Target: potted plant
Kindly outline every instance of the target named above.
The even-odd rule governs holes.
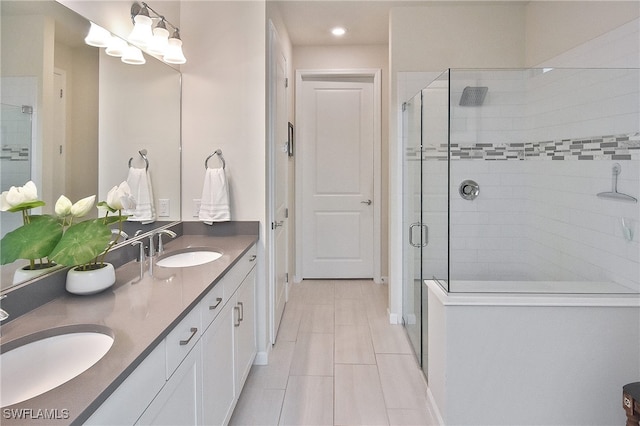
[[[29,261],[28,265],[16,270],[14,277],[14,284],[44,274],[53,269],[63,267],[49,260],[49,255],[62,236],[63,230],[59,222],[54,218],[48,215],[30,215],[31,208],[45,206],[44,202],[38,199],[37,189],[34,183],[30,181],[21,187],[12,187],[0,195],[0,211],[18,212],[22,213],[23,225],[5,236],[0,242],[0,264],[11,263],[19,259],[25,259]]]
[[[135,204],[128,184],[124,182],[109,191],[106,201],[99,202],[97,207],[105,212],[104,216],[83,221],[76,221],[91,210],[95,202],[95,195],[83,199],[73,204],[64,194],[57,201],[55,207],[56,217],[50,215],[34,216],[24,213],[26,223],[21,227],[7,234],[2,240],[2,264],[21,258],[33,260],[45,257],[58,265],[73,266],[67,275],[67,291],[78,294],[92,294],[104,290],[115,283],[115,272],[112,264],[105,262],[106,254],[118,241],[122,231],[122,223],[128,216],[122,214],[123,209],[135,208]],[[112,231],[110,226],[117,222],[119,226],[116,238],[112,240]],[[16,205],[6,210],[13,211],[19,206],[26,208],[33,200]],[[33,258],[33,246],[44,246]],[[35,185],[29,185],[30,199]],[[14,198],[7,193],[7,205]],[[45,205],[40,201],[38,205]]]

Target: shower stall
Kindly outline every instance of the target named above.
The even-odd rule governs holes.
[[[640,379],[640,86],[640,70],[636,69],[449,69],[403,104],[404,242],[403,323],[430,387],[430,397],[444,422],[454,424],[511,424],[524,421],[542,424],[602,424],[621,419],[618,386]],[[575,396],[586,388],[589,394],[581,400]]]
[[[32,118],[33,110],[31,106],[2,103],[0,113],[1,120],[0,133],[0,181],[2,190],[7,190],[12,186],[21,186],[31,179],[32,147]],[[18,214],[11,215],[3,214],[0,218],[0,237],[4,236],[7,232],[16,228],[22,224],[22,217]]]

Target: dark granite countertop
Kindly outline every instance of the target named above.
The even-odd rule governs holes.
[[[185,235],[165,243],[165,252],[192,246],[213,247],[224,254],[220,259],[206,264],[185,268],[165,268],[154,265],[152,277],[146,267],[144,277],[140,278],[140,264],[133,260],[116,269],[116,284],[102,293],[88,296],[78,296],[66,294],[49,302],[3,326],[1,341],[3,345],[21,337],[46,330],[83,324],[95,325],[97,329],[106,327],[112,332],[114,339],[113,345],[105,356],[88,370],[71,380],[41,395],[15,405],[3,407],[1,423],[5,425],[20,424],[80,424],[88,418],[181,320],[257,240],[257,235],[204,236],[200,235]],[[9,410],[32,410],[29,416],[36,416],[39,410],[48,410],[67,418],[51,419],[15,419]]]

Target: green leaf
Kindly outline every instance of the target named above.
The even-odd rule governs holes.
[[[22,226],[13,231],[6,234],[4,238],[0,241],[0,264],[5,264],[10,263],[18,259],[40,259],[49,256],[60,240],[63,233],[63,229],[60,223],[54,218],[50,216],[30,216],[30,223]]]
[[[40,200],[35,200],[28,202],[22,203],[13,207],[8,209],[7,211],[12,212],[14,212],[26,210],[42,206],[46,205],[44,204],[46,203]]]
[[[130,215],[123,215],[119,216],[110,216],[101,218],[100,220],[104,221],[105,224],[109,225],[115,223],[122,222],[126,221],[129,216]]]
[[[76,224],[67,229],[63,236],[49,257],[52,260],[59,264],[67,266],[80,265],[90,262],[105,250],[111,238],[111,230],[99,219],[81,222]]]

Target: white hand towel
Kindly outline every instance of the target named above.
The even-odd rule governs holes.
[[[224,168],[217,168],[213,169],[207,168],[204,180],[201,202],[199,213],[199,219],[210,226],[214,222],[230,221],[230,211],[228,185]]]
[[[136,221],[144,223],[151,223],[155,221],[156,217],[153,194],[150,175],[147,169],[141,168],[129,168],[127,182],[131,190],[132,195],[136,201],[136,208],[132,210],[127,210],[125,213],[129,215],[128,221]]]

